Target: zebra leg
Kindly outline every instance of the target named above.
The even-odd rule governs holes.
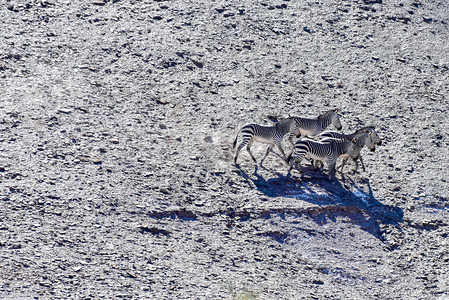
[[[340,167],[340,173],[343,173],[343,169],[347,162],[349,157],[347,156],[346,155],[343,159],[342,163]]]
[[[284,158],[285,160],[287,157],[280,143],[278,144],[277,145],[280,151]]]
[[[293,134],[292,133],[288,133],[288,140],[292,146],[293,147],[294,147],[293,138]]]
[[[300,173],[302,173],[302,171],[300,167],[298,167],[298,159],[296,157],[292,157],[292,155],[291,153],[287,160],[287,164],[290,166],[287,174],[288,176],[293,168],[293,167]]]
[[[238,146],[238,147],[235,154],[234,163],[235,164],[237,165],[237,160],[240,150],[248,143],[244,141]]]
[[[268,155],[271,151],[274,145],[269,145],[269,146],[264,157],[262,159],[260,163],[260,166],[262,166],[263,162]]]
[[[332,180],[333,177],[335,177],[336,169],[336,160],[334,159],[332,159],[328,161],[328,170],[329,180]]]
[[[367,172],[366,171],[365,165],[361,156],[359,156],[359,160],[360,160],[362,166],[363,172]],[[354,173],[357,172],[358,168],[358,160],[355,161],[356,165],[356,168],[354,172]]]
[[[320,169],[324,167],[324,166],[323,162],[319,160],[313,159],[313,166],[315,169],[320,168]]]
[[[302,169],[299,162],[296,159],[293,163],[293,164],[290,168],[289,173],[290,171],[293,167],[300,173],[302,173]]]
[[[234,160],[234,164],[237,165],[237,160],[239,153],[243,147],[247,146],[247,150],[251,145],[252,143],[252,139],[244,139],[238,147],[236,151]],[[251,156],[253,157],[251,153],[250,151]]]
[[[249,153],[252,159],[256,164],[257,162],[257,161],[250,150],[250,148],[252,144],[253,140],[250,140],[248,143],[246,148],[248,153]]]
[[[295,143],[293,142],[293,138],[294,136],[298,137],[295,133],[288,133],[288,140],[292,147],[292,151],[295,147]],[[299,134],[299,136],[299,138],[300,136]]]

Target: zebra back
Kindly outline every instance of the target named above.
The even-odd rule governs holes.
[[[374,131],[375,127],[373,126],[366,126],[361,128],[350,134],[345,134],[340,132],[332,131],[326,131],[320,134],[319,136],[320,140],[322,138],[327,138],[346,139],[351,139],[355,137],[360,134],[369,132]]]
[[[233,148],[237,147],[236,146],[239,134],[241,133],[243,139],[250,139],[254,137],[254,136],[258,137],[262,137],[266,139],[272,139],[276,138],[283,139],[284,135],[290,132],[294,131],[295,126],[293,118],[288,118],[277,123],[273,126],[267,126],[256,124],[247,124],[242,127],[237,134],[234,140],[233,144]]]

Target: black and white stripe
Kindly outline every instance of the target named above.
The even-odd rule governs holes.
[[[349,134],[345,134],[338,132],[327,131],[320,134],[317,137],[321,139],[326,138],[347,139],[351,139],[362,134],[369,134],[369,136],[360,136],[371,140],[358,141],[365,144],[371,151],[375,151],[375,145],[381,145],[382,141],[375,130],[375,127],[371,126],[367,126],[357,130],[353,133]],[[364,172],[366,169],[362,157],[360,153],[358,160],[355,160],[356,168],[354,172],[358,171],[358,161],[360,160]],[[343,161],[340,167],[340,172],[343,172],[343,169],[350,156],[346,154],[343,157]]]
[[[320,142],[309,139],[300,139],[295,144],[294,152],[291,153],[287,161],[289,165],[291,165],[289,173],[294,166],[299,171],[301,171],[298,166],[302,159],[306,157],[321,161],[326,161],[329,171],[329,178],[335,175],[335,168],[337,160],[339,156],[348,153],[353,159],[357,159],[358,157],[361,146],[359,146],[357,141],[345,139],[326,139]]]
[[[295,133],[297,137],[304,136],[304,135],[309,136],[315,136],[323,132],[326,128],[332,124],[337,130],[341,130],[342,126],[338,116],[338,109],[334,109],[326,112],[322,114],[315,118],[311,118],[295,117],[294,118],[296,125],[296,131]]]
[[[274,126],[266,126],[255,124],[249,124],[245,125],[241,128],[237,134],[233,143],[233,148],[235,148],[237,143],[238,137],[241,132],[242,141],[238,147],[235,154],[234,163],[237,164],[237,160],[240,150],[246,145],[247,150],[254,162],[258,163],[257,162],[250,150],[253,141],[256,141],[264,143],[269,144],[269,146],[264,157],[262,159],[260,163],[261,165],[272,149],[276,144],[284,158],[286,157],[285,153],[281,145],[283,138],[286,134],[294,131],[295,127],[295,123],[293,118],[290,118],[278,123]]]

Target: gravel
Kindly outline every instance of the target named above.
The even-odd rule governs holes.
[[[121,298],[194,299],[443,299],[449,296],[449,233],[448,134],[449,51],[448,4],[442,1],[399,2],[381,1],[280,1],[266,2],[240,1],[134,1],[130,0],[72,1],[8,1],[1,6],[0,59],[0,298],[11,299]],[[239,128],[246,123],[271,124],[270,118],[291,115],[312,117],[331,108],[339,108],[344,133],[373,124],[384,142],[373,152],[362,150],[367,172],[351,174],[354,163],[346,167],[346,173],[329,182],[325,170],[314,170],[304,162],[305,172],[287,175],[287,166],[277,154],[269,154],[262,167],[256,167],[244,149],[241,153],[238,168],[233,163],[232,142]],[[265,152],[266,144],[254,143],[252,150],[259,161]]]

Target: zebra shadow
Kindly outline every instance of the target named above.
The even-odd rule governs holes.
[[[242,171],[242,175],[246,181],[250,183],[261,192],[268,197],[281,197],[292,198],[311,203],[320,206],[322,210],[331,212],[334,217],[340,215],[352,218],[354,223],[358,224],[367,231],[377,237],[383,240],[379,224],[390,224],[397,225],[403,221],[403,211],[401,208],[389,205],[385,205],[381,203],[382,199],[378,199],[374,195],[368,178],[357,180],[357,183],[347,175],[341,179],[337,179],[329,180],[327,174],[305,167],[300,177],[293,175],[283,175],[275,172],[273,177],[266,179],[259,174],[259,169],[256,165],[254,172],[250,175]],[[320,225],[323,221],[323,214],[315,220]]]

